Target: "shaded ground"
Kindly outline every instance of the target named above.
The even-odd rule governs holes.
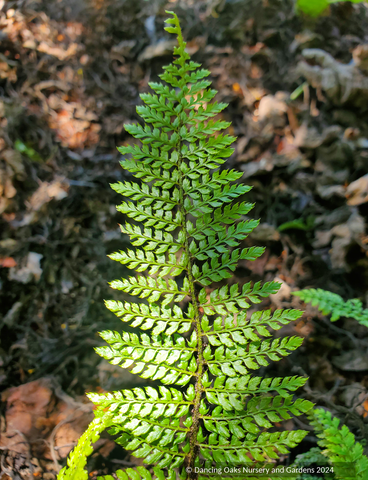
[[[247,199],[257,203],[252,215],[263,223],[248,242],[268,246],[262,259],[240,265],[235,275],[238,282],[273,280],[276,276],[285,284],[281,294],[271,299],[272,307],[300,306],[296,298],[290,299],[290,291],[307,286],[332,290],[347,298],[358,297],[367,302],[368,272],[366,217],[367,213],[368,115],[363,102],[343,101],[345,90],[336,75],[336,88],[332,94],[313,81],[295,101],[289,95],[304,82],[297,69],[303,48],[322,48],[344,64],[351,61],[353,49],[367,42],[368,11],[365,6],[338,5],[329,16],[314,21],[297,18],[291,0],[237,0],[205,2],[145,2],[141,0],[86,0],[82,2],[0,2],[0,151],[0,384],[3,391],[1,432],[5,432],[7,423],[25,412],[31,413],[28,430],[18,433],[23,439],[3,442],[3,478],[53,478],[68,450],[54,440],[68,414],[67,407],[84,413],[84,419],[65,421],[70,427],[65,445],[70,449],[92,414],[83,396],[86,391],[126,388],[143,381],[102,361],[92,350],[102,343],[95,332],[106,328],[121,329],[120,322],[103,306],[103,298],[123,298],[108,288],[107,282],[128,273],[105,256],[127,244],[116,225],[124,219],[114,209],[120,200],[108,185],[123,178],[115,146],[131,141],[122,124],[137,120],[135,109],[141,94],[171,58],[172,40],[163,30],[164,11],[174,9],[180,17],[191,55],[210,69],[219,100],[230,103],[223,117],[233,122],[232,133],[237,136],[236,151],[228,164],[245,172],[243,180],[254,187]],[[310,308],[293,332],[307,337],[302,348],[291,357],[271,366],[269,374],[309,374],[308,388],[300,394],[339,413],[360,439],[368,438],[368,331],[350,319],[332,324]],[[95,472],[111,471],[131,461],[121,449],[114,449],[106,439],[91,464]],[[31,403],[24,400],[24,390],[8,390],[30,382],[35,396]],[[354,61],[364,77],[365,59],[357,56]],[[300,449],[306,449],[316,440],[310,435]],[[46,419],[43,425],[33,423],[39,416]],[[14,443],[24,446],[14,454]],[[348,186],[362,178],[357,188]]]

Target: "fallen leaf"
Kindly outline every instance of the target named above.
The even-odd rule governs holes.
[[[138,58],[138,62],[142,62],[146,60],[149,60],[153,58],[160,57],[167,55],[171,55],[175,46],[177,42],[173,40],[163,40],[151,45],[147,46],[139,56]]]
[[[14,303],[10,310],[7,312],[3,318],[3,323],[9,327],[13,327],[19,316],[23,303],[19,301]]]
[[[237,82],[232,85],[232,87],[233,91],[238,94],[241,94],[242,93],[242,89],[240,85]]]
[[[267,118],[271,118],[275,116],[281,116],[287,112],[287,105],[284,100],[285,96],[282,92],[277,92],[275,96],[271,95],[267,95],[263,97],[260,101],[258,111],[258,115],[261,120]]]
[[[66,51],[62,48],[53,45],[49,45],[49,44],[43,41],[44,42],[41,42],[37,49],[40,52],[45,53],[49,55],[54,56],[60,60],[64,60],[68,57],[72,56],[76,54],[78,50],[78,44],[74,43],[71,43],[68,47]]]
[[[355,350],[351,350],[342,354],[338,356],[333,357],[332,362],[336,367],[344,371],[368,371],[368,355],[366,355],[364,351]]]
[[[365,419],[368,415],[368,399],[367,399],[363,402],[362,406],[364,410],[363,415],[363,416]]]
[[[18,151],[10,149],[8,149],[4,151],[3,150],[2,155],[4,159],[14,172],[15,174],[19,176],[23,176],[25,172],[25,167],[24,167],[21,155]]]
[[[346,196],[348,205],[355,206],[368,202],[368,173],[353,182],[347,187],[345,196]]]
[[[37,190],[36,190],[28,201],[29,206],[31,207],[33,211],[37,211],[41,209],[44,204],[49,202],[54,199],[58,201],[63,199],[67,197],[68,193],[68,185],[63,178],[59,178],[50,183],[42,182]]]
[[[278,307],[280,307],[282,302],[283,301],[289,299],[291,294],[291,289],[289,285],[280,278],[279,277],[275,277],[274,281],[281,283],[281,284],[280,288],[276,294],[272,294],[271,293],[270,298],[274,304]]]
[[[296,147],[293,143],[290,138],[284,137],[283,137],[280,141],[277,146],[277,154],[282,155],[290,159],[296,159],[301,157],[301,153],[298,147]]]
[[[9,199],[14,197],[16,195],[17,191],[13,185],[10,178],[7,178],[5,183],[4,190],[5,197]]]
[[[8,207],[10,203],[10,200],[4,197],[0,197],[0,214],[3,214]]]
[[[16,71],[17,73],[16,67],[12,68],[5,62],[0,62],[0,78],[9,80],[9,81],[13,83],[17,81],[17,76]]]
[[[9,257],[5,257],[7,258],[0,258],[0,266],[5,268],[9,268],[14,267],[18,264],[17,263],[14,259],[15,258]]]
[[[250,234],[250,238],[253,240],[258,241],[277,241],[281,238],[279,233],[274,226],[270,225],[266,223],[261,223],[263,224],[259,224],[257,228]]]
[[[6,251],[4,252],[9,254],[9,251],[11,251],[11,253],[16,250],[17,250],[17,247],[19,247],[19,243],[17,240],[10,238],[5,238],[7,239],[0,240],[0,250],[2,250]]]
[[[57,138],[63,146],[68,147],[71,149],[78,148],[84,148],[88,145],[93,145],[99,142],[99,132],[101,128],[101,124],[91,122],[96,119],[95,115],[91,112],[86,111],[82,112],[78,109],[76,105],[69,104],[66,108],[62,108],[59,112],[51,112],[49,123],[50,128],[56,131]],[[55,97],[49,98],[49,104],[53,103]],[[53,105],[53,108],[58,108],[59,105]]]
[[[43,271],[40,265],[41,260],[44,256],[40,254],[35,252],[29,252],[27,257],[23,261],[19,267],[20,268],[11,267],[9,271],[9,280],[17,281],[24,284],[28,283],[34,279],[37,283],[39,281]]]
[[[265,154],[258,160],[250,162],[245,165],[241,165],[240,169],[244,172],[243,179],[250,177],[258,174],[271,172],[274,168],[275,164],[274,160],[270,152],[265,152]]]
[[[88,404],[79,404],[62,392],[60,387],[55,381],[44,378],[8,389],[2,393],[1,400],[6,403],[5,417],[6,421],[6,429],[2,434],[0,440],[0,447],[21,453],[29,453],[30,447],[33,454],[47,458],[52,459],[49,446],[51,438],[57,448],[57,458],[66,457],[92,418],[92,406]],[[25,437],[28,442],[24,441]]]

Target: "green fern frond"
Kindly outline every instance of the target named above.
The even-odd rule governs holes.
[[[305,289],[297,292],[292,292],[293,295],[297,296],[307,303],[311,303],[312,306],[317,306],[320,311],[325,315],[332,313],[331,322],[337,321],[341,317],[355,318],[360,324],[368,327],[368,309],[363,309],[362,302],[358,299],[352,299],[345,302],[342,297],[334,293],[320,289]]]
[[[320,480],[322,477],[325,480],[335,480],[336,478],[333,472],[324,473],[323,477],[320,476],[320,474],[317,475],[317,470],[316,466],[321,467],[328,467],[323,470],[326,471],[330,466],[328,462],[328,458],[324,456],[320,448],[314,447],[308,451],[302,454],[298,454],[294,462],[291,466],[291,469],[295,469],[298,470],[303,469],[306,471],[313,469],[316,474],[312,473],[302,473],[292,478],[292,480]]]
[[[275,461],[301,441],[306,431],[268,431],[277,423],[308,412],[313,405],[310,401],[294,398],[293,393],[307,381],[303,377],[267,378],[253,376],[251,372],[291,354],[302,343],[299,337],[271,338],[273,332],[301,317],[300,310],[255,311],[251,316],[246,310],[278,291],[280,284],[273,282],[226,286],[212,285],[232,277],[239,260],[256,260],[265,250],[261,247],[241,248],[241,242],[258,226],[258,221],[244,218],[254,206],[240,200],[251,188],[238,182],[242,173],[220,168],[233,151],[234,137],[221,132],[230,125],[217,117],[227,105],[211,101],[216,93],[208,79],[209,72],[190,60],[176,15],[170,12],[167,31],[177,35],[179,45],[173,50],[177,58],[166,68],[160,78],[168,84],[149,83],[154,93],[140,95],[144,104],[136,109],[146,124],[126,126],[126,130],[143,144],[119,147],[119,151],[126,156],[121,165],[137,180],[113,184],[112,188],[126,198],[118,208],[129,220],[120,229],[131,237],[131,248],[113,254],[109,257],[138,273],[111,283],[111,287],[143,300],[135,303],[108,300],[105,305],[124,322],[138,329],[138,333],[104,331],[100,334],[107,345],[96,349],[97,353],[114,365],[118,365],[147,380],[161,383],[166,386],[139,388],[104,394],[90,394],[89,398],[96,404],[96,417],[109,418],[107,425],[118,443],[147,466],[115,473],[118,478],[135,480],[157,478],[215,478],[195,473],[198,465],[235,464]],[[65,476],[74,466],[75,456],[83,452],[84,443],[77,446],[61,479],[74,478]],[[153,478],[148,467],[155,465]]]
[[[346,425],[339,428],[340,421],[337,417],[332,417],[331,412],[321,409],[315,409],[310,415],[310,423],[314,428],[319,439],[318,445],[323,449],[322,453],[326,456],[334,467],[334,471],[336,478],[344,480],[367,480],[368,476],[368,457],[363,454],[363,448],[361,444],[355,440],[355,436],[350,431]]]
[[[58,473],[58,480],[88,480],[88,473],[85,469],[87,462],[87,457],[93,453],[93,444],[99,439],[102,432],[111,425],[111,420],[112,414],[108,412],[101,416],[97,416],[90,424],[79,440],[77,445],[70,456],[67,461],[67,467],[65,467]]]
[[[130,468],[124,470],[119,470],[115,472],[115,474],[118,480],[176,480],[176,475],[174,471],[173,471],[167,475],[161,470],[157,468],[153,468],[154,477],[149,470],[144,467],[137,467],[136,469]],[[97,480],[116,480],[113,476],[109,475],[105,475],[97,477]]]

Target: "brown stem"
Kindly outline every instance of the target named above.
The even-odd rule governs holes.
[[[200,425],[199,410],[203,389],[202,380],[204,371],[203,345],[202,341],[201,318],[199,310],[199,304],[195,288],[195,282],[192,271],[192,260],[189,248],[189,237],[186,228],[186,213],[184,205],[183,175],[180,168],[182,162],[181,149],[181,142],[179,142],[178,149],[179,158],[178,163],[180,175],[179,180],[180,204],[180,210],[182,214],[182,226],[185,236],[185,243],[184,248],[188,258],[188,267],[187,271],[191,297],[194,311],[194,319],[197,336],[197,374],[195,386],[195,395],[192,413],[192,418],[193,422],[189,434],[190,449],[185,459],[185,463],[188,473],[189,480],[195,480],[199,477],[194,471],[195,460],[198,455],[197,436]]]

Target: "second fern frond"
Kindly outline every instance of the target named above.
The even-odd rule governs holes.
[[[331,319],[332,322],[336,321],[341,317],[353,318],[363,325],[368,327],[368,309],[363,309],[362,302],[358,299],[352,299],[345,302],[342,297],[334,293],[320,289],[304,289],[296,292],[292,292],[293,295],[297,296],[307,303],[311,303],[312,306],[317,306],[320,311],[325,315],[332,314]]]

